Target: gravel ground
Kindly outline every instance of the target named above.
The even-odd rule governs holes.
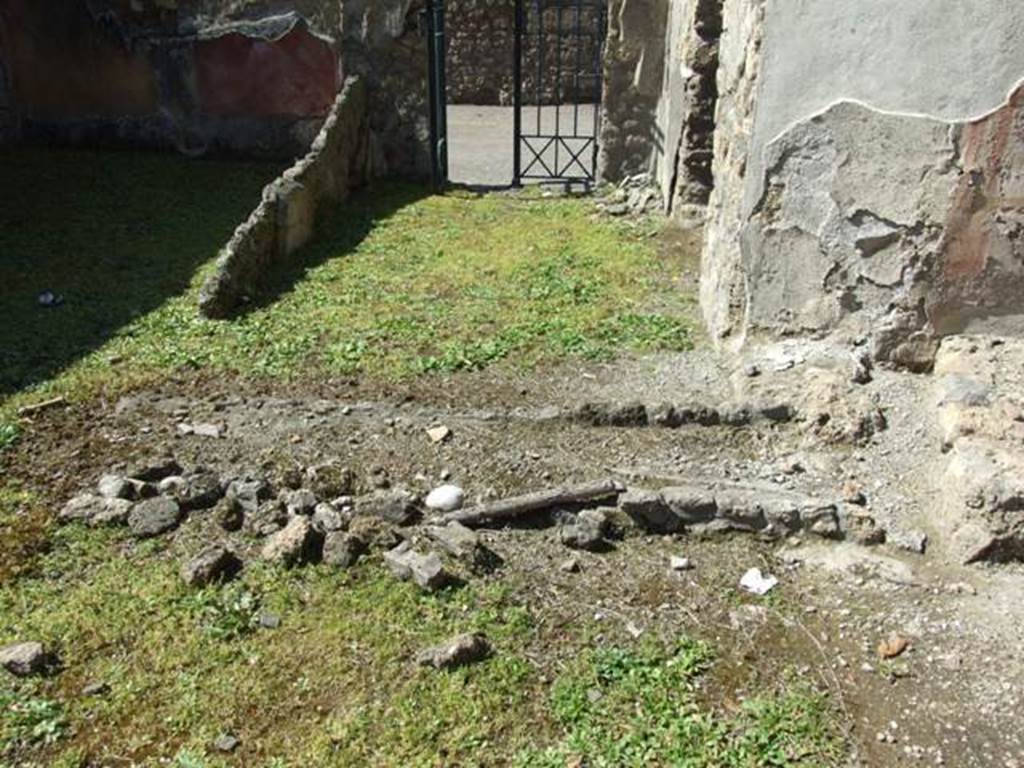
[[[181,380],[89,409],[74,407],[45,411],[0,469],[38,489],[56,505],[133,458],[170,451],[185,465],[203,464],[226,475],[252,469],[275,475],[334,459],[354,469],[363,491],[383,481],[424,493],[444,480],[459,484],[473,501],[612,475],[629,486],[659,486],[683,480],[707,483],[735,482],[829,498],[853,498],[888,531],[890,544],[878,547],[800,539],[766,542],[752,535],[659,536],[628,529],[609,553],[580,553],[578,574],[559,568],[569,555],[553,528],[512,528],[484,533],[487,544],[507,562],[500,575],[544,619],[532,657],[553,670],[559,665],[558,626],[592,622],[595,633],[628,636],[688,632],[713,641],[724,664],[771,673],[795,664],[832,693],[844,717],[857,765],[1024,766],[1024,740],[1017,720],[1024,702],[1023,569],[1020,564],[961,566],[942,556],[941,540],[923,554],[908,551],[906,542],[919,533],[937,535],[928,524],[942,492],[936,482],[946,459],[927,401],[932,378],[876,370],[868,383],[854,384],[857,356],[803,343],[760,349],[731,364],[709,352],[628,360],[614,364],[564,367],[548,374],[503,371],[433,379],[390,388],[339,380],[303,387]],[[652,415],[662,403],[751,414],[734,426],[599,426],[577,417],[582,404],[599,407],[640,399]],[[780,577],[771,600],[737,597],[737,579],[753,565]],[[898,635],[910,644],[897,659],[879,659],[878,644]],[[180,425],[214,424],[223,437],[184,435]],[[675,573],[667,565],[671,555],[691,557],[695,570]],[[434,444],[425,431],[442,424],[451,430],[451,438]],[[715,697],[740,701],[744,691],[726,686]]]

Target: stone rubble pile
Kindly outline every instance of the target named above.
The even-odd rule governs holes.
[[[663,213],[665,208],[660,188],[648,173],[642,173],[625,177],[613,190],[597,202],[598,210],[610,216],[638,216],[650,213]]]
[[[292,473],[278,483],[255,472],[227,478],[204,466],[185,468],[172,457],[156,457],[120,472],[102,475],[94,489],[71,498],[58,515],[63,523],[122,527],[137,540],[171,535],[191,518],[201,519],[203,545],[180,565],[181,579],[197,589],[234,578],[243,570],[246,559],[258,558],[287,568],[319,563],[348,569],[370,554],[378,554],[394,576],[432,592],[459,581],[458,573],[479,574],[499,569],[503,560],[483,542],[473,525],[495,526],[481,521],[465,525],[451,516],[465,504],[465,491],[448,482],[423,498],[401,487],[378,488],[357,494],[355,472],[334,462]],[[661,534],[693,533],[702,535],[744,532],[775,539],[798,535],[851,540],[868,545],[883,543],[886,535],[864,508],[866,499],[850,490],[829,501],[769,486],[693,482],[656,488],[611,486],[611,499],[531,511],[557,526],[559,540],[567,549],[602,552],[630,530]],[[644,407],[622,407],[611,414],[587,405],[583,418],[632,423],[650,418]],[[370,485],[381,485],[375,475]]]

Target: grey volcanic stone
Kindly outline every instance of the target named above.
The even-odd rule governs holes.
[[[363,516],[376,517],[397,525],[408,525],[414,522],[419,516],[416,497],[406,491],[396,490],[392,491],[379,491],[355,500],[355,516]]]
[[[291,518],[285,527],[268,538],[261,551],[261,557],[265,560],[289,566],[318,561],[322,555],[323,537],[313,526],[308,517],[296,516]]]
[[[181,509],[176,500],[163,497],[156,497],[137,503],[128,515],[128,524],[132,534],[139,538],[149,538],[157,536],[174,529],[180,524],[183,516]]]
[[[242,568],[242,562],[232,550],[223,545],[215,544],[205,548],[182,566],[181,571],[181,577],[186,584],[193,587],[203,587],[215,582],[221,582],[229,580],[235,576]]]
[[[417,661],[420,665],[429,666],[441,670],[452,669],[479,661],[490,655],[492,649],[486,637],[481,634],[462,634],[440,645],[423,650],[417,656]]]
[[[44,647],[41,643],[32,641],[17,643],[0,648],[0,665],[14,676],[21,677],[42,674],[46,669],[51,660]]]
[[[136,485],[123,476],[111,474],[106,474],[101,477],[97,484],[97,488],[101,496],[108,498],[113,498],[133,500],[137,497],[137,490]]]
[[[323,555],[323,562],[342,568],[348,568],[354,566],[358,561],[368,550],[368,544],[359,536],[341,531],[336,531],[327,534],[324,542]]]
[[[565,546],[575,549],[595,551],[605,548],[607,544],[604,538],[608,523],[607,516],[600,510],[584,510],[578,514],[575,521],[562,527],[560,534],[561,541]]]
[[[111,498],[85,493],[77,496],[70,500],[63,508],[59,514],[58,518],[62,523],[73,522],[83,522],[93,526],[124,524],[132,507],[132,502],[122,498]]]
[[[225,733],[220,735],[213,743],[214,748],[221,752],[230,753],[236,750],[241,743],[239,739],[232,734]]]
[[[426,535],[451,555],[464,560],[470,560],[474,559],[477,549],[481,544],[477,533],[465,526],[457,522],[452,522],[444,526],[428,526],[425,530]]]
[[[245,479],[232,481],[228,486],[225,499],[232,505],[236,507],[245,515],[254,514],[259,507],[260,503],[269,499],[272,495],[270,487],[265,481],[257,479]]]
[[[90,493],[83,493],[74,497],[67,502],[58,514],[58,520],[63,523],[72,522],[84,522],[88,520],[99,510],[103,508],[105,501],[103,497]]]
[[[300,490],[287,491],[281,495],[281,500],[284,505],[287,512],[290,516],[299,515],[308,516],[313,514],[317,504],[317,499],[312,491],[305,489],[298,489]]]
[[[394,575],[401,580],[414,582],[423,589],[427,591],[434,591],[443,587],[451,581],[451,577],[445,570],[439,556],[434,551],[424,554],[413,550],[408,542],[404,542],[397,547],[385,553],[384,558],[385,563]]]
[[[717,505],[714,497],[704,489],[691,486],[674,486],[662,489],[661,495],[674,517],[686,524],[704,522],[714,518],[717,511]]]
[[[132,502],[122,498],[109,498],[104,500],[103,505],[93,513],[87,522],[92,527],[125,525],[133,506]]]
[[[312,520],[314,525],[323,532],[328,533],[346,529],[349,521],[347,515],[343,515],[333,504],[324,502],[316,505]]]
[[[683,522],[675,515],[660,492],[645,489],[631,488],[619,497],[619,508],[639,526],[643,529],[661,533],[671,533],[679,531],[683,526]]]
[[[198,470],[184,476],[181,482],[173,492],[173,494],[183,509],[189,511],[193,510],[208,509],[216,505],[225,494],[225,490],[220,478],[215,472],[204,470]]]

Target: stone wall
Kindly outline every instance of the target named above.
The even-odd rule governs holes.
[[[938,336],[982,325],[1012,330],[1023,314],[1018,300],[1024,290],[1024,98],[1017,86],[1024,74],[1024,5],[975,0],[909,0],[897,6],[881,0],[839,6],[803,0],[769,3],[758,0],[726,0],[714,168],[715,186],[703,270],[702,303],[713,336],[738,342],[751,335],[830,334],[870,341],[876,358],[919,368],[930,366]]]
[[[221,318],[229,315],[257,291],[266,273],[286,260],[312,238],[318,213],[325,207],[336,204],[347,198],[351,190],[363,184],[367,178],[368,125],[366,88],[360,79],[351,76],[346,81],[308,154],[264,189],[261,201],[245,223],[240,225],[219,256],[215,273],[208,278],[200,292],[200,310],[208,317]]]
[[[369,97],[370,161],[372,175],[389,174],[425,178],[430,176],[429,118],[427,75],[427,42],[420,26],[421,13],[425,7],[424,0],[345,0],[342,4],[341,47],[346,74],[357,74],[365,80]]]
[[[7,0],[0,8],[0,68],[7,71],[11,107],[21,140],[53,143],[175,148],[187,153],[230,152],[291,158],[305,151],[330,108],[340,83],[338,54],[331,39],[312,30],[303,17],[294,12],[250,18],[200,17],[185,2],[142,0],[130,3],[119,0],[69,0],[57,7],[28,0]]]
[[[605,23],[599,10],[592,5],[581,5],[577,20],[577,8],[571,3],[563,7],[560,19],[557,7],[547,8],[543,14],[543,35],[538,34],[537,22],[539,17],[533,5],[527,2],[525,22],[527,28],[523,43],[523,100],[525,104],[546,104],[565,103],[577,97],[581,103],[592,103],[600,98],[597,79],[592,75],[600,69],[600,50],[604,40]],[[449,0],[446,4],[448,102],[453,104],[512,105],[514,89],[514,0]],[[561,84],[553,74],[555,60],[560,60],[562,73]],[[538,71],[541,54],[545,62],[542,70]],[[561,22],[562,36],[556,34]]]
[[[615,182],[632,175],[655,172],[657,158],[666,155],[664,126],[659,123],[658,116],[663,92],[666,40],[668,34],[669,0],[610,0],[608,11],[609,26],[604,61],[603,117],[600,141],[600,174],[603,179]]]
[[[513,96],[514,0],[447,0],[447,66],[448,104],[512,105]]]

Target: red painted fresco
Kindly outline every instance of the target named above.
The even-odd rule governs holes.
[[[113,117],[150,114],[156,110],[158,97],[156,78],[145,56],[125,50],[121,43],[95,24],[83,4],[62,3],[58,14],[50,4],[29,0],[0,0],[0,47],[5,53],[5,60],[14,100],[28,116],[47,119],[87,117]]]
[[[1024,218],[1024,88],[1018,88],[1001,109],[964,126],[960,139],[962,172],[953,193],[947,217],[938,282],[928,297],[928,314],[935,328],[958,328],[962,318],[982,315],[991,310],[1020,310],[1020,291],[1024,281],[1024,273],[1021,269],[1022,246],[1019,229]]]
[[[201,111],[209,115],[264,117],[274,116],[319,117],[328,112],[338,90],[338,59],[330,44],[300,26],[279,39],[271,41],[231,34],[215,39],[198,42],[195,48],[195,65]]]

